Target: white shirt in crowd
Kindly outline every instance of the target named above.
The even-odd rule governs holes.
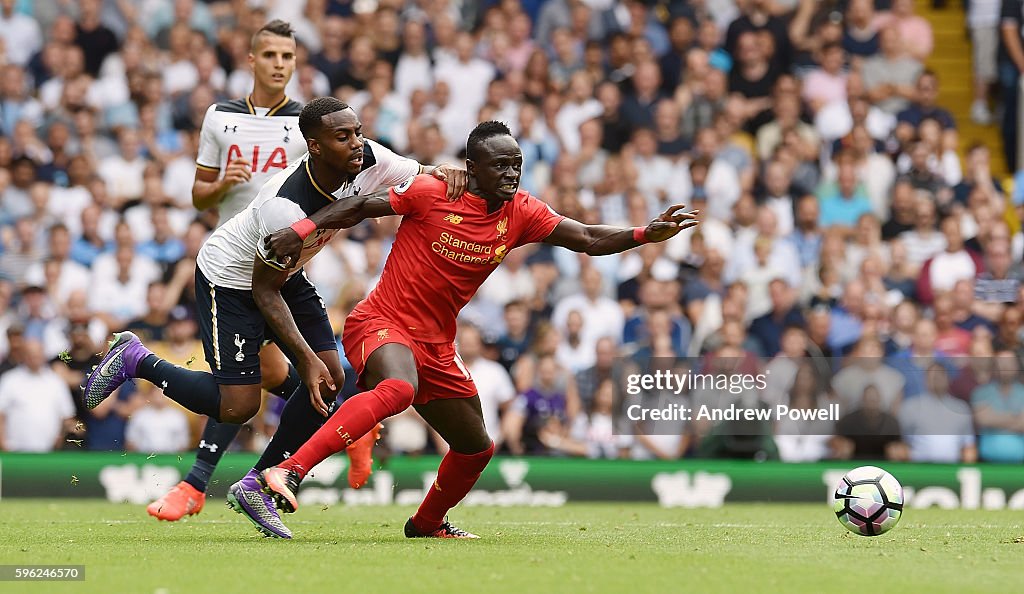
[[[3,434],[5,447],[8,451],[39,452],[52,451],[63,434],[64,421],[73,417],[75,412],[71,394],[65,382],[52,370],[45,366],[35,373],[24,367],[17,367],[0,376],[0,413],[4,420]]]
[[[159,406],[147,405],[134,412],[127,421],[125,437],[127,444],[135,451],[150,453],[167,453],[185,451],[189,446],[189,431],[188,420],[184,412],[174,405],[166,404]]]
[[[583,319],[583,328],[581,332],[583,340],[592,350],[598,339],[605,337],[611,338],[617,344],[621,342],[624,323],[624,317],[622,309],[615,301],[610,298],[602,296],[593,301],[580,293],[568,296],[558,302],[553,311],[551,321],[555,328],[562,332],[565,330],[569,314],[573,311],[578,311]]]
[[[80,290],[89,286],[91,276],[89,269],[71,260],[67,260],[60,263],[60,272],[57,278],[56,296],[60,303],[66,303],[71,293],[76,290]],[[25,273],[25,282],[30,286],[48,287],[45,271],[45,263],[39,262],[30,266]]]
[[[917,462],[954,463],[960,462],[963,448],[973,446],[975,442],[974,427],[971,407],[965,402],[950,395],[939,397],[929,393],[924,393],[906,400],[900,408],[899,421],[904,440],[910,448],[910,459]]]
[[[25,66],[33,55],[41,49],[43,38],[39,25],[35,19],[26,15],[15,12],[9,16],[4,16],[0,11],[0,36],[4,43],[7,62],[21,66]]]
[[[510,376],[506,370],[498,363],[480,356],[467,366],[469,371],[478,390],[486,429],[496,448],[500,446],[503,441],[499,418],[499,410],[501,406],[513,400],[516,396],[516,392]]]
[[[966,250],[962,250],[952,253],[944,251],[937,254],[933,257],[929,271],[929,280],[934,292],[944,292],[951,291],[959,280],[973,279],[977,274],[977,266]]]
[[[101,160],[98,169],[98,173],[105,183],[110,196],[116,200],[138,199],[142,196],[144,188],[144,171],[148,162],[143,157],[139,156],[129,161],[123,158],[122,154],[116,154]]]

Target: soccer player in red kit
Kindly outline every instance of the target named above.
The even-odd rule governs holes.
[[[504,124],[491,121],[477,125],[467,140],[467,191],[456,202],[448,202],[445,183],[421,174],[388,191],[340,200],[264,240],[272,256],[286,267],[296,261],[306,238],[319,229],[349,227],[366,218],[396,214],[405,215],[378,285],[346,319],[342,340],[346,354],[366,391],[346,400],[320,430],[284,463],[264,471],[258,479],[285,513],[296,510],[298,484],[314,465],[351,445],[383,419],[399,413],[411,405],[450,444],[435,481],[415,515],[405,524],[406,537],[478,538],[445,522],[445,514],[468,494],[492,456],[494,447],[486,431],[480,403],[472,378],[454,349],[457,315],[511,249],[538,241],[593,255],[615,254],[648,242],[663,241],[696,224],[695,213],[680,212],[683,206],[674,205],[645,227],[631,228],[583,224],[559,215],[528,192],[518,190],[523,158],[518,144]],[[322,402],[313,402],[326,416],[328,407]]]

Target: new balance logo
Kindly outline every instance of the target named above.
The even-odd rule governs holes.
[[[205,440],[201,440],[199,446],[200,449],[208,449],[211,453],[215,453],[219,448],[218,444],[205,442]]]
[[[464,217],[454,214],[455,213],[450,213],[443,218],[444,221],[452,223],[454,225],[460,224]]]
[[[229,126],[225,125],[224,128],[224,133],[226,133],[230,130],[233,133],[237,133],[237,129],[238,127],[237,125],[233,126]]]

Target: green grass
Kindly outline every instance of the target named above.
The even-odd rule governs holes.
[[[292,542],[260,538],[246,521],[212,499],[198,518],[175,524],[154,522],[141,507],[93,501],[5,500],[0,505],[0,564],[86,564],[86,582],[32,584],[0,582],[0,591],[11,592],[342,592],[385,594],[396,592],[613,592],[623,594],[646,592],[739,593],[898,592],[1019,592],[1024,574],[1024,512],[909,510],[895,530],[881,537],[865,538],[846,533],[824,505],[730,505],[718,510],[662,509],[652,505],[572,505],[562,508],[464,508],[452,513],[453,523],[484,536],[480,541],[408,541],[400,533],[409,508],[306,508],[285,519],[297,536]]]

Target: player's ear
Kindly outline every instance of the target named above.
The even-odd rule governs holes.
[[[471,160],[467,158],[466,161],[466,167],[467,175],[471,176],[475,175],[475,163]]]
[[[312,155],[321,156],[321,150],[318,141],[314,138],[306,138],[308,152]]]

